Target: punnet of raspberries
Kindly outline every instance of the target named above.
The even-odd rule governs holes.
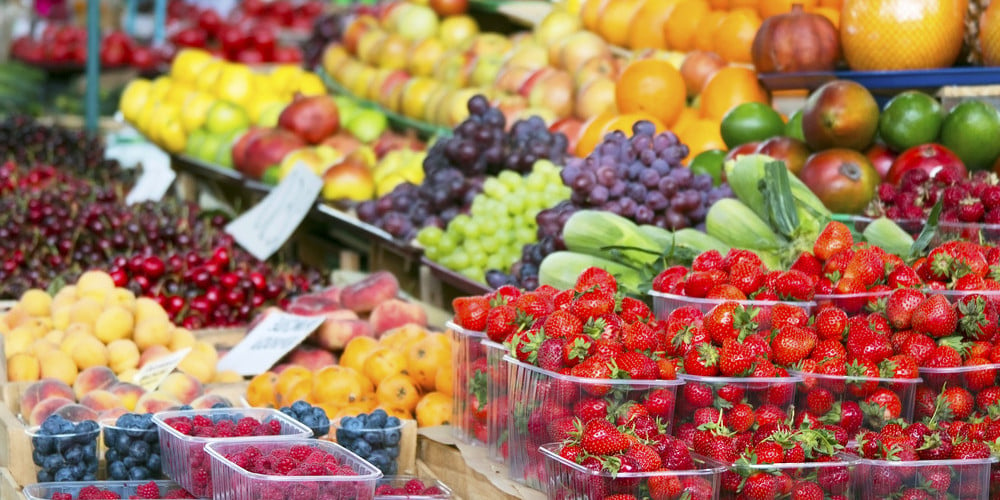
[[[446,491],[441,488],[434,482],[426,482],[416,477],[400,476],[388,476],[380,480],[375,492],[375,500],[379,500],[385,497],[396,499],[399,498],[411,498],[436,497],[446,495]]]
[[[196,498],[183,489],[176,486],[168,487],[162,487],[153,480],[134,487],[134,493],[124,497],[110,487],[106,488],[93,484],[82,487],[75,495],[68,492],[56,492],[51,495],[51,500],[80,500],[131,499],[192,499]],[[122,483],[115,483],[115,489],[121,489]],[[131,486],[125,489],[132,490]]]
[[[924,220],[938,201],[942,203],[941,221],[950,222],[1000,224],[1000,179],[991,171],[981,171],[965,176],[958,170],[951,167],[943,167],[932,177],[924,170],[916,169],[906,172],[902,177],[898,185],[883,183],[878,186],[876,198],[866,210],[866,215],[878,217],[883,215],[896,220]]]

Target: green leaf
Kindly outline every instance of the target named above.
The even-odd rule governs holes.
[[[917,258],[925,252],[934,236],[937,231],[939,219],[943,204],[943,198],[938,200],[930,213],[926,224],[917,238],[911,247],[909,253],[909,257],[913,259]]]
[[[794,197],[792,193],[789,178],[789,173],[783,161],[774,161],[765,164],[765,181],[761,180],[761,187],[764,194],[765,206],[772,226],[781,234],[789,238],[793,238],[800,225]]]

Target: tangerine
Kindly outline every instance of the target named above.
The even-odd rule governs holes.
[[[590,31],[596,31],[597,26],[600,18],[601,13],[604,9],[604,4],[608,3],[611,0],[586,0],[586,3],[582,7],[580,13],[582,23],[585,28]]]
[[[627,47],[634,50],[644,48],[667,49],[667,42],[662,27],[680,0],[647,0],[633,18],[628,30]]]
[[[682,143],[688,146],[689,150],[688,158],[693,158],[705,151],[715,149],[726,150],[726,145],[721,135],[719,122],[708,118],[699,118],[682,130],[675,132]]]
[[[758,81],[756,72],[748,68],[735,66],[729,66],[718,71],[707,81],[700,95],[700,102],[701,116],[719,121],[726,113],[739,104],[746,102],[758,102],[770,104],[770,97],[767,92]]]
[[[653,116],[662,124],[668,126],[674,123],[685,104],[686,88],[683,78],[677,68],[669,62],[656,59],[645,59],[630,63],[625,69],[620,77],[615,90],[617,107],[620,113],[644,112]]]
[[[822,15],[828,19],[833,25],[833,26],[839,30],[840,22],[840,10],[830,7],[814,7],[806,9],[806,12]]]
[[[623,47],[628,43],[629,29],[643,3],[643,0],[617,0],[605,4],[602,10],[598,21],[597,32],[609,43],[616,46]]]
[[[676,135],[676,132],[683,129],[696,121],[699,117],[699,111],[690,107],[685,107],[669,130],[673,131]]]
[[[991,2],[988,8],[984,11],[979,20],[979,40],[981,47],[983,63],[985,65],[993,66],[1000,65],[1000,2]]]
[[[685,52],[692,50],[695,35],[698,29],[702,18],[708,14],[711,9],[706,0],[682,0],[674,9],[663,25],[663,30],[668,47],[673,50]]]
[[[920,69],[928,69],[948,67],[954,63],[962,49],[964,33],[964,20],[969,0],[844,0],[841,11],[840,34],[844,57],[852,69],[861,71]]]
[[[743,8],[731,10],[717,26],[713,32],[714,46],[714,51],[729,63],[753,63],[751,51],[754,38],[762,22],[756,11]]]
[[[605,111],[588,119],[581,127],[581,131],[575,152],[578,157],[585,158],[602,140],[604,135],[603,131],[605,126],[611,121],[617,117],[617,113],[613,111]]]
[[[762,2],[758,6],[758,11],[761,18],[765,19],[772,16],[791,12],[793,3],[801,5],[805,10],[816,6],[818,0],[767,0]]]
[[[632,128],[638,121],[643,120],[652,122],[656,128],[656,134],[663,132],[666,128],[657,119],[648,113],[640,112],[620,115],[606,123],[600,135],[603,140],[605,135],[614,131],[622,131],[626,136],[631,137],[633,134]]]
[[[715,30],[726,18],[727,12],[718,10],[711,11],[701,19],[698,31],[694,36],[693,49],[708,52],[713,52],[715,44],[713,36]]]

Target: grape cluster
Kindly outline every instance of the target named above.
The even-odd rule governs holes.
[[[671,132],[656,134],[654,125],[647,121],[639,121],[633,127],[633,135],[630,139],[621,131],[610,132],[586,159],[570,159],[561,173],[563,182],[572,189],[571,201],[579,208],[602,209],[628,218],[639,224],[651,224],[665,229],[704,228],[704,219],[709,207],[720,199],[733,196],[731,189],[725,184],[715,187],[709,174],[694,174],[680,163],[688,155],[688,148]]]
[[[349,11],[344,10],[323,15],[316,18],[313,23],[313,29],[308,39],[302,43],[301,47],[303,55],[303,66],[308,69],[314,68],[321,63],[323,52],[329,43],[336,41],[340,38],[343,32],[344,20]]]
[[[534,290],[539,286],[538,275],[539,267],[544,257],[556,251],[566,249],[562,236],[562,229],[568,219],[577,209],[570,200],[564,200],[552,207],[541,211],[536,217],[537,230],[536,235],[537,241],[527,244],[522,247],[520,259],[511,266],[508,274],[497,268],[489,269],[486,274],[486,280],[488,285],[494,289],[504,285],[511,285],[528,290]]]
[[[476,195],[481,192],[485,175],[497,175],[506,169],[526,174],[538,159],[548,159],[559,165],[565,161],[568,142],[564,134],[550,132],[540,118],[535,117],[515,122],[507,132],[505,117],[499,109],[491,107],[483,95],[475,95],[468,103],[469,117],[456,128],[452,136],[438,141],[430,148],[424,162],[425,179],[419,186],[408,183],[401,184],[391,192],[377,200],[364,202],[357,207],[357,214],[362,221],[378,226],[395,237],[407,240],[413,239],[421,227],[436,226],[443,229],[456,215],[467,211]]]

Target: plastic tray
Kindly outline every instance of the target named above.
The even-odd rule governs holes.
[[[691,391],[702,392],[706,389],[712,392],[712,401],[722,399],[719,395],[719,390],[724,388],[733,389],[735,394],[739,394],[739,399],[757,409],[764,405],[774,405],[783,411],[786,415],[790,415],[795,399],[796,388],[802,378],[792,375],[785,377],[711,377],[696,376],[688,374],[678,374],[678,378],[685,382],[678,397],[674,426],[675,430],[678,425],[692,422],[695,412],[700,408],[691,404],[691,398],[685,395]]]
[[[926,385],[939,392],[946,385],[950,387],[957,385],[970,391],[974,396],[984,388],[997,385],[1000,372],[1000,364],[984,364],[947,368],[919,368],[919,372]],[[970,375],[976,375],[975,379],[970,380]]]
[[[238,439],[210,442],[204,448],[211,459],[213,500],[258,500],[264,498],[347,498],[363,500],[373,499],[376,482],[382,476],[381,472],[370,464],[341,446],[328,441],[309,439],[277,439],[271,438]],[[318,449],[335,456],[340,463],[348,465],[358,476],[276,476],[252,473],[226,459],[225,455],[254,446],[264,453],[268,453],[275,449],[288,448],[294,445],[303,445]]]
[[[922,378],[904,379],[829,375],[806,372],[790,371],[790,373],[801,378],[796,391],[796,407],[802,411],[808,410],[808,399],[813,392],[828,391],[832,396],[834,403],[832,408],[826,412],[814,416],[821,417],[829,414],[833,417],[840,414],[840,407],[849,402],[857,405],[856,409],[860,413],[860,404],[881,388],[892,392],[899,400],[902,409],[899,418],[912,423],[916,389],[922,382]],[[853,437],[862,426],[878,431],[893,417],[885,418],[881,415],[868,414],[857,428],[845,428],[849,436]]]
[[[67,433],[54,435],[38,434],[39,426],[35,426],[25,430],[30,439],[32,456],[38,482],[70,482],[68,481],[59,481],[53,476],[56,469],[47,470],[43,465],[45,458],[58,454],[64,456],[68,453],[82,452],[82,460],[85,467],[84,474],[89,475],[96,479],[99,467],[98,452],[99,437],[101,433],[100,427],[88,432]],[[36,438],[45,449],[39,450],[36,444]],[[83,477],[72,479],[81,481],[89,478]]]
[[[856,472],[860,458],[855,455],[847,453],[838,453],[836,461],[824,462],[762,464],[736,465],[730,466],[727,474],[734,473],[742,476],[762,472],[776,476],[782,476],[790,478],[793,485],[798,482],[807,482],[820,484],[823,489],[824,497],[830,498],[840,494],[842,498],[851,499],[854,488],[854,482],[857,478]],[[731,499],[742,498],[742,483],[733,491],[724,480],[720,499]]]
[[[1000,243],[1000,224],[972,223],[965,223],[953,221],[939,221],[934,237],[931,244],[934,245],[949,241],[958,240],[969,241],[986,244],[995,244]]]
[[[341,441],[350,441],[350,430],[340,428],[342,419],[333,423],[331,429],[332,441],[336,443],[372,464],[384,474],[395,474],[398,470],[402,429],[405,424],[401,423],[397,426],[377,428],[366,428],[354,431],[357,435],[355,441],[364,441],[365,449],[354,448],[359,444],[353,444],[349,446]],[[371,455],[382,450],[390,461],[384,464],[384,468],[379,466]],[[393,441],[391,436],[396,436]]]
[[[274,420],[281,422],[281,435],[286,439],[308,438],[312,436],[312,432],[308,427],[276,410],[260,408],[247,409],[217,409],[168,411],[155,414],[153,420],[158,427],[162,454],[163,473],[175,481],[188,491],[197,496],[211,496],[211,468],[209,460],[203,449],[207,443],[242,438],[208,438],[184,435],[167,424],[166,420],[177,417],[192,417],[200,415],[215,419],[225,419],[237,420],[244,417],[251,417],[263,422]],[[195,473],[208,475],[208,482],[195,482]]]
[[[980,295],[994,303],[994,305],[1000,306],[1000,291],[992,290],[945,290],[925,288],[921,290],[927,297],[934,295],[943,295],[950,303],[954,303],[970,295]]]
[[[895,498],[906,489],[921,487],[925,480],[925,474],[946,469],[950,475],[948,490],[930,498],[956,498],[985,500],[990,498],[990,476],[991,466],[998,461],[996,456],[984,459],[896,461],[861,459],[855,469],[853,487],[856,500],[881,500],[887,498]]]
[[[508,429],[508,457],[506,461],[510,479],[538,489],[544,485],[544,461],[538,449],[540,445],[555,441],[548,433],[547,424],[556,418],[571,416],[574,405],[583,398],[604,398],[614,402],[631,401],[643,401],[647,395],[655,391],[667,391],[676,400],[678,387],[684,383],[680,380],[651,380],[593,379],[563,375],[521,362],[509,356],[503,356],[508,368],[508,402],[509,406]],[[666,415],[655,415],[666,427],[666,432],[670,432],[673,410],[672,406]]]
[[[817,306],[817,310],[830,305],[843,309],[850,316],[861,314],[866,314],[873,311],[874,302],[888,296],[893,291],[881,291],[877,292],[869,292],[849,294],[818,294],[814,296],[814,300]]]
[[[855,235],[861,235],[863,232],[876,218],[867,216],[839,214],[834,214],[833,219],[843,223],[849,227]],[[926,220],[922,219],[890,219],[913,237],[918,236],[926,224]]]
[[[665,320],[671,312],[679,308],[687,306],[696,308],[703,313],[707,313],[717,306],[727,302],[736,302],[746,308],[754,307],[759,308],[764,312],[769,310],[777,304],[783,304],[792,305],[804,309],[807,315],[811,314],[816,305],[815,301],[768,301],[715,299],[697,298],[654,291],[649,292],[653,299],[653,309],[656,319]],[[770,314],[761,314],[761,318],[769,318]],[[769,328],[770,324],[762,324],[761,328]]]
[[[444,500],[452,498],[452,491],[443,483],[435,479],[426,479],[415,476],[403,475],[394,475],[392,476],[386,476],[378,480],[376,488],[383,485],[388,484],[395,488],[401,487],[414,478],[420,480],[428,487],[435,486],[442,492],[440,494],[416,495],[383,495],[375,494],[374,500]]]
[[[128,453],[130,444],[135,441],[144,441],[148,444],[150,449],[149,453],[159,455],[161,459],[161,467],[155,470],[150,469],[150,479],[163,479],[162,460],[162,455],[159,444],[159,432],[157,427],[142,429],[117,426],[116,419],[105,419],[100,422],[102,433],[100,449],[105,461],[105,473],[107,480],[126,481],[131,478],[118,478],[112,477],[111,463],[115,461],[121,461],[128,455],[121,455],[115,460],[109,459],[108,452],[114,448],[119,448],[115,453]],[[124,439],[122,446],[115,446],[114,439]]]
[[[487,338],[485,333],[462,328],[453,322],[447,322],[446,327],[452,335],[452,365],[454,370],[453,385],[453,405],[452,434],[457,441],[468,444],[484,445],[488,442],[486,408],[474,408],[477,402],[481,407],[487,405],[488,401],[480,400],[474,401],[475,385],[481,389],[481,397],[485,399],[488,393],[488,383],[486,350],[482,343]]]
[[[597,472],[565,459],[557,454],[561,443],[548,443],[541,446],[539,450],[544,457],[547,480],[546,490],[548,499],[557,500],[568,498],[603,498],[608,491],[634,495],[637,498],[644,498],[643,491],[648,491],[649,481],[658,478],[677,478],[683,490],[678,496],[671,498],[718,498],[720,487],[720,475],[726,470],[725,465],[695,454],[692,457],[698,469],[675,471],[668,470],[640,473],[621,473],[616,475],[609,472]]]
[[[487,361],[487,394],[488,402],[486,410],[487,415],[487,442],[489,459],[502,463],[506,460],[507,454],[509,405],[508,400],[508,370],[503,358],[510,352],[504,345],[483,339],[482,344],[486,351]]]
[[[146,481],[89,481],[54,483],[40,483],[24,486],[23,493],[28,500],[50,500],[53,494],[60,493],[68,493],[75,497],[83,487],[92,485],[102,490],[108,490],[118,494],[122,498],[128,498],[132,495],[136,495],[138,487],[150,483]],[[165,495],[168,491],[181,488],[177,483],[167,480],[156,480],[155,482],[159,488],[161,495]]]

